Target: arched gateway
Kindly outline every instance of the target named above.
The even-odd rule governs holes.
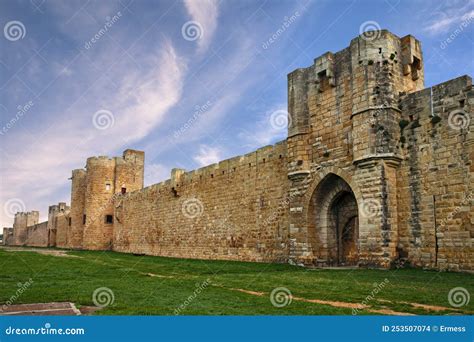
[[[310,201],[308,217],[309,221],[309,231],[310,243],[318,262],[336,266],[357,265],[359,258],[359,246],[358,242],[359,232],[359,222],[357,201],[353,191],[347,182],[340,177],[332,173],[323,178],[314,191]]]

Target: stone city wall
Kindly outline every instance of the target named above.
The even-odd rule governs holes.
[[[13,236],[7,238],[12,245],[44,245],[78,249],[113,250],[121,252],[187,258],[280,262],[322,266],[389,266],[409,264],[419,267],[455,270],[474,270],[474,214],[473,203],[474,181],[474,121],[472,117],[474,98],[471,78],[465,76],[425,89],[421,43],[410,35],[400,38],[384,29],[354,38],[348,47],[336,53],[329,52],[315,59],[313,65],[296,70],[288,75],[288,137],[285,141],[193,171],[174,169],[169,180],[143,189],[144,151],[125,150],[122,157],[90,157],[85,168],[72,171],[71,211],[62,203],[50,208],[47,241],[42,234],[44,223],[38,225],[38,212],[18,213],[15,217]]]
[[[286,141],[272,146],[268,146],[246,155],[233,158],[190,172],[174,169],[172,179],[120,197],[115,203],[115,223],[113,249],[122,252],[177,257],[207,259],[227,259],[251,261],[285,261],[287,254],[288,225],[286,212],[288,212],[286,166]]]
[[[405,161],[398,171],[399,229],[398,247],[413,265],[453,270],[466,269],[474,269],[474,144],[474,122],[469,115],[474,110],[474,91],[471,78],[465,76],[407,95],[401,100],[402,116],[400,123],[401,137],[400,143]]]

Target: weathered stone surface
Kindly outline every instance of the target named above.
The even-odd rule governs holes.
[[[382,29],[369,37],[357,36],[345,50],[317,57],[311,67],[297,69],[288,75],[288,106],[289,118],[288,137],[285,141],[193,171],[173,169],[169,180],[143,189],[144,153],[127,149],[121,158],[93,157],[88,159],[86,168],[72,171],[71,211],[52,208],[48,224],[38,224],[38,212],[17,214],[13,231],[5,228],[6,244],[45,245],[80,249],[113,250],[132,253],[192,258],[284,262],[300,265],[369,265],[383,266],[411,264],[422,267],[458,270],[474,270],[474,230],[473,189],[474,130],[472,116],[474,93],[470,77],[464,76],[424,90],[423,52],[420,43],[410,35],[400,38]]]

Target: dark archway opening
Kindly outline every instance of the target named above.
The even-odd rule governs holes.
[[[335,198],[330,208],[329,222],[330,236],[333,240],[331,244],[334,248],[331,254],[333,263],[343,266],[348,265],[356,265],[358,261],[358,215],[357,204],[353,193],[344,191]]]
[[[308,225],[309,229],[309,239],[315,259],[314,261],[317,265],[340,266],[354,266],[358,264],[359,260],[359,226],[358,207],[356,198],[349,184],[343,179],[335,174],[330,173],[318,185],[313,194],[309,207]]]

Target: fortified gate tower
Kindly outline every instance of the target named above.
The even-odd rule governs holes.
[[[315,59],[311,67],[296,70],[288,75],[288,110],[289,114],[288,145],[288,176],[290,183],[290,260],[299,263],[325,265],[387,264],[397,256],[397,170],[402,159],[400,152],[400,130],[401,110],[398,103],[403,94],[424,89],[423,60],[419,41],[410,35],[400,38],[385,30],[365,33],[352,40],[349,47],[334,54],[329,52]]]

